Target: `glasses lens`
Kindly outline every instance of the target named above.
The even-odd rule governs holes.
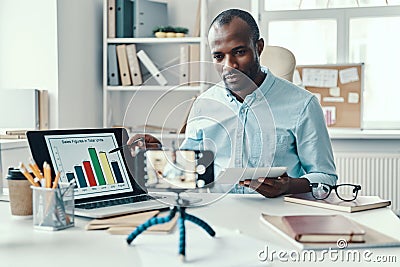
[[[312,187],[312,195],[317,199],[324,199],[328,197],[330,192],[330,187],[327,185],[320,183],[317,185]]]
[[[336,189],[336,191],[339,197],[344,200],[354,200],[357,196],[358,190],[356,186],[354,185],[338,185]]]

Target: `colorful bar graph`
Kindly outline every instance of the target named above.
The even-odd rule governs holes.
[[[92,167],[89,161],[83,161],[83,165],[85,170],[86,176],[88,178],[89,186],[97,186],[97,182],[96,182]]]
[[[80,189],[81,188],[87,187],[87,184],[83,170],[84,169],[80,166],[74,166],[75,172],[77,176],[79,185]]]
[[[107,160],[107,156],[105,152],[99,152],[99,156],[103,170],[104,171],[107,182],[107,184],[113,184],[115,183],[108,159]]]
[[[116,180],[117,183],[122,183],[124,182],[122,176],[121,171],[119,167],[118,162],[114,161],[111,162],[111,163],[113,171],[114,171],[114,173]]]
[[[96,152],[95,148],[88,148],[89,153],[93,167],[94,168],[98,183],[98,185],[106,185],[106,183],[101,166]]]

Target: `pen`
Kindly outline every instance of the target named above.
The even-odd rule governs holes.
[[[113,153],[121,150],[125,148],[126,147],[132,146],[134,144],[140,141],[144,141],[144,138],[141,137],[137,139],[130,144],[129,145],[127,144],[121,146],[116,148],[109,151],[109,153]]]

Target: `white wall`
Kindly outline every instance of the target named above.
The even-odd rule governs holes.
[[[49,90],[50,105],[49,118],[51,128],[101,127],[102,121],[102,0],[87,0],[83,1],[75,0],[0,0],[0,89],[7,88],[33,88]]]
[[[59,74],[59,97],[58,101],[59,115],[59,128],[71,128],[102,127],[102,58],[103,0],[58,0],[57,16],[58,24],[58,48]]]
[[[58,102],[58,81],[57,42],[57,32],[56,1],[52,0],[39,0],[35,1],[25,0],[0,0],[0,34],[1,38],[0,45],[0,89],[6,89],[35,88],[49,91],[51,105],[50,124],[57,128],[58,110],[54,108],[54,103]]]

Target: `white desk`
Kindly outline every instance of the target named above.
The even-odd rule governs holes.
[[[259,262],[257,253],[267,245],[269,249],[292,251],[293,247],[259,220],[260,212],[266,212],[277,215],[296,214],[333,214],[338,212],[283,202],[283,198],[271,199],[266,199],[258,195],[229,195],[210,206],[187,210],[190,213],[198,216],[213,226],[220,237],[216,238],[209,238],[205,232],[190,222],[186,223],[187,229],[187,262],[183,265],[177,257],[178,245],[178,231],[168,235],[143,234],[133,241],[133,245],[129,246],[125,242],[126,236],[114,236],[102,231],[87,231],[83,229],[88,220],[77,218],[76,227],[56,232],[46,232],[33,229],[31,220],[17,220],[11,217],[9,210],[9,203],[0,202],[0,266],[55,266],[59,267],[68,266],[93,266],[97,267],[108,266],[244,266],[278,266],[292,264],[292,262],[283,263],[276,259],[271,263]],[[388,207],[354,214],[340,213],[352,218],[357,221],[394,237],[400,240],[400,221]],[[385,266],[397,266],[400,259],[400,248],[385,248],[383,249],[370,249],[374,256],[380,255],[395,256],[397,263],[385,263]],[[339,262],[339,266],[343,265],[352,266],[376,266],[378,263],[352,262]],[[338,264],[328,259],[318,263],[301,262],[300,266],[307,266],[319,264],[329,265]]]

